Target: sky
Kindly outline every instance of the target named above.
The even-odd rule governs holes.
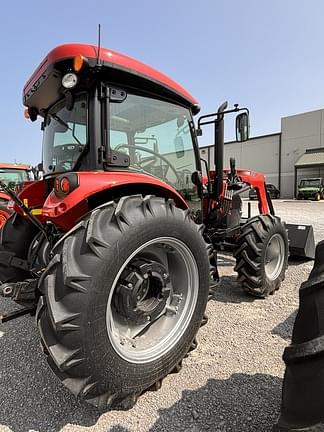
[[[251,116],[251,137],[280,131],[280,117],[307,111],[324,108],[324,24],[324,0],[246,0],[242,1],[230,0],[118,0],[67,1],[58,0],[54,2],[34,0],[29,2],[17,1],[6,1],[1,4],[0,25],[1,55],[0,80],[1,84],[0,123],[1,154],[0,160],[6,162],[24,162],[35,164],[41,161],[41,140],[40,121],[33,123],[25,119],[22,101],[22,90],[25,83],[50,49],[63,43],[74,42],[96,44],[98,23],[101,23],[101,46],[129,55],[165,73],[185,87],[199,102],[202,114],[216,111],[218,106],[226,100],[232,105],[236,103],[249,108]],[[226,119],[226,140],[234,139],[234,116]],[[212,130],[205,130],[200,145],[212,144]]]

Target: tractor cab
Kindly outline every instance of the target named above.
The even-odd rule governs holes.
[[[23,187],[26,183],[34,180],[34,174],[31,166],[26,164],[18,163],[0,163],[0,180],[10,191],[19,192]],[[0,230],[12,213],[8,206],[10,199],[11,199],[9,194],[2,190],[0,190]]]
[[[34,177],[31,165],[16,163],[0,163],[0,180],[4,182],[9,188],[15,190],[19,190],[23,185],[26,182],[34,180]]]
[[[93,169],[107,171],[118,170],[153,176],[168,184],[181,193],[184,198],[191,200],[195,194],[194,186],[191,180],[191,174],[201,167],[196,163],[194,130],[190,110],[185,107],[166,101],[146,96],[129,93],[123,90],[123,100],[116,101],[105,98],[103,102],[106,116],[100,120],[104,123],[103,130],[109,130],[102,144],[94,155],[90,148],[96,145],[89,136],[92,124],[97,122],[96,113],[91,113],[89,106],[87,93],[74,94],[71,106],[67,107],[65,97],[56,103],[44,114],[43,129],[43,164],[46,176],[61,174],[67,172]]]
[[[199,203],[197,188],[192,181],[192,174],[201,170],[197,141],[192,116],[199,111],[196,100],[179,85],[164,75],[141,63],[110,50],[86,45],[65,45],[52,50],[24,88],[24,103],[27,107],[27,116],[34,121],[38,116],[42,118],[43,142],[43,163],[44,177],[48,179],[70,172],[110,172],[112,177],[116,171],[133,173],[139,183],[152,182],[146,176],[159,180],[180,194],[177,198]]]
[[[223,177],[227,178],[227,172],[223,173],[223,118],[225,113],[242,111],[236,104],[234,110],[226,110],[225,104],[220,112],[200,117],[197,127],[201,133],[201,125],[214,123],[215,127],[215,175],[211,173],[212,169],[206,167],[210,176],[204,183],[201,177],[201,162],[198,147],[197,135],[192,117],[200,111],[197,102],[185,89],[163,74],[135,60],[110,50],[87,45],[73,44],[58,47],[51,51],[31,77],[24,89],[24,103],[27,107],[27,115],[33,122],[41,116],[43,135],[43,173],[48,186],[47,193],[55,184],[54,193],[61,198],[66,195],[61,187],[62,178],[68,179],[73,186],[64,189],[75,190],[75,185],[94,177],[94,173],[106,173],[98,189],[90,189],[83,202],[82,211],[86,206],[89,210],[107,200],[108,195],[112,196],[112,186],[116,187],[116,172],[120,173],[117,187],[130,187],[130,181],[137,191],[171,197],[183,208],[188,206],[203,215],[201,221],[208,217],[206,209],[211,208],[213,200],[219,203],[223,190]],[[45,213],[57,225],[64,230],[71,227],[57,218],[61,211],[52,210],[55,205],[52,199],[44,201]],[[237,118],[237,135],[239,142],[248,139],[248,118],[246,113],[241,113]],[[268,210],[265,194],[260,209],[265,214]],[[69,219],[74,222],[80,214],[77,210]],[[236,177],[235,166],[229,176],[232,182]],[[258,185],[263,188],[263,177]],[[202,206],[203,195],[206,202]],[[76,172],[81,174],[69,176]]]

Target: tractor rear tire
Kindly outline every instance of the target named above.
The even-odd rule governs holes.
[[[50,367],[68,389],[73,393],[102,410],[113,408],[128,409],[134,405],[139,395],[148,389],[158,389],[164,377],[174,370],[178,371],[186,354],[196,346],[195,336],[203,320],[209,292],[209,263],[207,246],[202,236],[200,227],[194,223],[189,212],[177,208],[172,201],[157,197],[136,195],[122,198],[118,203],[111,202],[95,209],[74,227],[53,249],[53,257],[40,281],[40,289],[43,293],[38,306],[37,319],[43,345]]]
[[[30,277],[30,272],[24,267],[23,263],[27,260],[29,248],[32,241],[36,235],[38,230],[28,219],[16,213],[13,213],[3,226],[0,232],[0,282],[5,283],[21,281],[29,277]]]
[[[10,210],[7,206],[3,205],[0,205],[0,229],[1,229],[3,225],[4,225],[11,215],[12,214],[12,210]]]
[[[252,218],[242,226],[241,233],[238,243],[238,248],[233,255],[236,257],[236,265],[234,270],[238,272],[238,279],[241,283],[244,291],[256,297],[264,298],[273,293],[279,288],[281,283],[284,279],[286,270],[288,265],[288,238],[286,230],[279,217],[268,215],[259,215]]]
[[[291,344],[285,348],[283,359],[286,365],[282,389],[282,396],[280,417],[272,430],[278,432],[319,432],[324,430],[324,415],[323,404],[324,382],[324,263],[324,240],[317,244],[314,265],[307,281],[302,283],[299,292],[299,309],[294,323]]]

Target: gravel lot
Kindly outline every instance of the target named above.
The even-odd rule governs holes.
[[[180,373],[168,376],[158,392],[149,392],[142,396],[134,408],[127,412],[114,411],[101,415],[93,408],[75,399],[51,373],[39,348],[38,337],[32,317],[24,317],[0,326],[0,431],[39,431],[43,432],[58,431],[70,432],[77,431],[105,432],[186,431],[190,432],[209,431],[270,431],[279,413],[282,381],[284,366],[281,358],[284,347],[288,344],[298,303],[298,290],[301,282],[306,279],[312,267],[312,262],[291,262],[284,282],[280,290],[266,300],[255,300],[245,296],[236,281],[231,257],[221,256],[220,268],[222,280],[207,308],[209,322],[199,332],[199,346],[185,361]],[[324,202],[300,202],[278,200],[274,203],[277,213],[288,223],[311,223],[314,227],[316,242],[324,238]],[[9,310],[11,303],[0,299],[0,310]]]

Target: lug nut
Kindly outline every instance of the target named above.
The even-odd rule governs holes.
[[[4,285],[3,287],[0,287],[0,292],[2,295],[2,296],[6,297],[10,297],[13,293],[13,289],[12,287],[7,285],[8,286]]]

